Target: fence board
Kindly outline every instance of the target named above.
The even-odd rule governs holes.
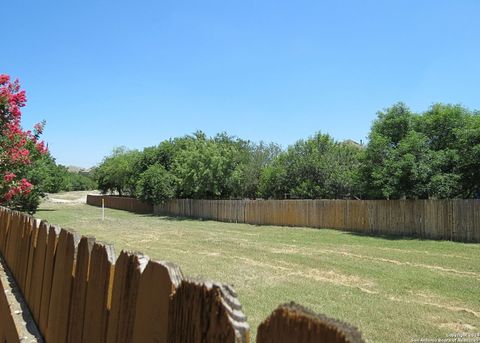
[[[73,343],[82,343],[82,338],[84,326],[86,297],[91,250],[92,250],[95,239],[92,237],[82,237],[78,246],[77,257],[75,263],[75,272],[72,289],[70,311],[68,334],[68,342]]]
[[[52,283],[50,304],[49,305],[47,329],[45,336],[46,341],[50,343],[63,343],[67,341],[69,321],[71,295],[75,262],[77,249],[80,238],[76,233],[67,231],[62,229],[59,235],[55,258]]]
[[[140,277],[148,262],[148,256],[133,254],[122,251],[116,263],[115,270],[112,293],[112,299],[107,332],[107,343],[114,343],[131,342],[132,338],[138,292]]]
[[[181,343],[185,342],[194,343],[200,343],[204,342],[215,343],[247,343],[250,341],[249,334],[249,327],[245,317],[241,311],[241,306],[237,299],[234,291],[228,286],[215,283],[205,283],[183,280],[172,298],[169,317],[168,343]]]
[[[99,242],[95,242],[92,248],[90,259],[90,266],[88,274],[88,280],[85,303],[85,317],[82,342],[86,343],[91,342],[96,342],[101,343],[106,342],[107,335],[108,315],[108,311],[110,307],[115,264],[115,254],[113,246]]]
[[[26,275],[28,267],[28,260],[30,244],[31,233],[33,229],[33,218],[29,217],[25,217],[21,228],[19,228],[22,233],[21,236],[21,241],[19,245],[19,249],[17,253],[17,273],[16,277],[17,283],[19,287],[23,294],[25,294],[25,283]]]
[[[34,268],[34,255],[37,243],[37,236],[39,231],[38,228],[39,220],[35,220],[32,224],[32,230],[30,231],[30,235],[28,239],[29,243],[28,259],[27,264],[27,268],[25,278],[24,295],[28,302],[31,298],[31,292],[30,294],[31,289],[32,279]]]
[[[478,229],[480,226],[480,202],[476,201],[475,200],[473,204],[474,220],[474,228],[472,238],[472,242],[480,242],[480,230]]]
[[[34,320],[39,323],[42,294],[44,277],[45,271],[44,271],[46,259],[46,255],[48,234],[48,227],[46,222],[42,221],[39,225],[35,250],[33,256],[33,262],[32,281],[30,285],[29,297],[28,299]]]
[[[320,342],[337,343],[359,343],[363,342],[360,332],[354,327],[342,322],[329,318],[325,316],[316,314],[294,303],[279,306],[258,328],[257,339],[257,343],[316,343]]]
[[[55,255],[58,239],[60,232],[60,228],[55,226],[50,226],[48,230],[48,234],[45,258],[44,270],[42,286],[40,309],[38,322],[40,330],[45,337],[47,331],[48,315],[50,304],[53,275]]]
[[[166,343],[168,336],[168,319],[170,303],[170,298],[175,292],[183,278],[182,274],[179,267],[173,264],[166,262],[161,262],[149,261],[141,276],[138,292],[135,315],[132,343],[136,343],[151,342]]]

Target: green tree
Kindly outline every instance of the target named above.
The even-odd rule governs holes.
[[[67,172],[66,168],[59,166],[55,163],[55,159],[52,157],[50,153],[46,153],[39,159],[34,162],[31,169],[28,174],[28,178],[32,180],[36,186],[36,190],[43,196],[44,193],[56,193],[65,190],[64,180],[64,176]]]
[[[121,196],[126,195],[135,196],[136,188],[136,180],[139,175],[135,175],[134,168],[135,164],[142,154],[136,150],[128,150],[124,147],[120,147],[114,149],[111,155],[105,158],[95,171],[95,178],[98,184],[99,189],[104,193],[111,193],[116,192]]]
[[[234,173],[237,167],[241,164],[245,157],[245,150],[247,143],[243,141],[235,139],[224,134],[218,135],[212,139],[208,139],[202,132],[196,132],[194,136],[182,141],[182,147],[178,151],[175,157],[172,170],[173,175],[178,179],[178,192],[179,196],[189,198],[226,198],[231,197],[234,193],[235,182]]]
[[[278,145],[273,143],[267,144],[261,141],[259,144],[249,143],[241,149],[243,153],[243,158],[239,162],[237,167],[233,173],[234,185],[233,195],[237,197],[246,198],[255,198],[261,195],[259,189],[261,183],[262,173],[280,153],[281,149]]]
[[[425,153],[425,138],[414,134],[415,115],[402,103],[397,103],[391,107],[379,112],[372,126],[369,136],[369,141],[362,159],[361,176],[363,187],[363,193],[369,198],[384,198],[388,199],[405,197],[415,186],[414,182],[409,180],[409,176],[418,174],[417,172],[424,167],[420,165],[426,157],[421,154]],[[413,149],[415,153],[409,153],[409,148]]]
[[[433,104],[429,110],[420,115],[416,115],[410,112],[404,104],[399,103],[378,114],[378,118],[372,126],[362,166],[362,181],[367,197],[392,199],[399,198],[442,198],[471,197],[475,192],[475,171],[478,164],[467,162],[475,157],[475,115],[468,110],[458,105]]]
[[[460,147],[459,150],[459,154],[461,157],[458,168],[461,175],[463,192],[465,197],[473,197],[480,198],[480,112],[473,112],[467,122],[465,127],[459,135],[458,143]]]
[[[141,174],[137,183],[137,194],[141,200],[154,204],[174,197],[176,193],[176,185],[177,181],[175,177],[165,169],[162,165],[156,164],[149,166],[147,170]]]
[[[283,198],[287,194],[292,197],[305,198],[330,198],[356,196],[357,191],[355,182],[360,164],[361,147],[357,144],[336,142],[328,135],[319,133],[306,140],[300,140],[277,157],[272,163],[264,169],[261,181],[260,192],[263,197]]]

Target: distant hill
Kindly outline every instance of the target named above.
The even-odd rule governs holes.
[[[342,143],[346,145],[351,145],[356,146],[361,148],[365,146],[362,143],[362,142],[359,143],[353,140],[349,139],[342,141]]]
[[[87,174],[91,172],[92,168],[84,168],[76,166],[71,166],[73,165],[66,167],[69,172],[78,173]]]

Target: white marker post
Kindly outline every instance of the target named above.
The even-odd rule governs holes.
[[[105,217],[105,202],[103,197],[102,199],[102,221],[104,221]]]

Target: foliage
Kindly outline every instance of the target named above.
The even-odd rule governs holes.
[[[365,193],[368,197],[377,198],[399,198],[412,195],[417,191],[418,178],[424,177],[425,167],[426,152],[425,148],[426,140],[424,136],[415,134],[412,127],[416,117],[403,103],[399,103],[378,114],[378,118],[373,123],[369,137],[369,142],[366,148],[361,169]]]
[[[459,148],[458,152],[461,157],[458,167],[459,172],[461,176],[463,191],[465,197],[473,197],[480,198],[480,113],[476,112],[469,117],[465,125],[465,128],[459,132],[458,141]]]
[[[195,198],[228,198],[241,192],[236,192],[235,185],[238,181],[235,177],[239,176],[236,170],[243,163],[245,163],[248,146],[247,142],[235,139],[224,134],[218,135],[212,139],[207,139],[203,133],[197,132],[194,136],[187,139],[184,148],[179,150],[175,157],[172,173],[179,179],[178,188],[178,195],[182,197]]]
[[[328,198],[411,199],[470,197],[480,196],[480,115],[458,105],[435,104],[422,114],[413,113],[404,103],[398,103],[377,113],[377,119],[373,122],[366,146],[350,141],[338,142],[328,135],[319,133],[305,140],[300,140],[283,151],[277,144],[255,143],[230,136],[224,133],[208,138],[201,130],[191,135],[164,141],[157,146],[145,148],[142,152],[118,148],[100,164],[95,175],[102,191],[139,197],[150,202],[156,202],[173,197],[218,199],[239,198]]]
[[[18,80],[11,82],[9,75],[0,75],[0,189],[0,204],[11,208],[30,212],[34,212],[39,204],[41,193],[31,181],[27,177],[37,161],[47,152],[43,141],[38,141],[43,129],[44,123],[35,124],[33,131],[24,131],[21,126],[21,109],[27,103],[25,91],[20,89],[20,84]]]
[[[135,195],[136,183],[135,184],[134,166],[135,162],[140,158],[140,153],[136,150],[128,150],[124,147],[120,147],[113,150],[112,155],[106,157],[100,165],[95,171],[95,178],[98,184],[98,188],[104,193],[109,193],[117,192],[119,196],[126,195]]]
[[[42,196],[46,193],[55,193],[63,191],[69,191],[92,190],[96,189],[97,185],[90,173],[81,171],[77,172],[69,171],[68,168],[62,165],[57,165],[54,158],[48,153],[41,156],[41,158],[34,162],[31,169],[28,174],[28,178],[36,185],[35,190]]]
[[[430,109],[421,115],[413,114],[404,104],[400,103],[379,113],[370,133],[370,140],[365,152],[362,168],[362,178],[366,197],[376,198],[442,198],[471,197],[478,193],[479,167],[478,151],[480,151],[480,126],[478,114],[456,105],[433,104]]]
[[[136,185],[139,198],[149,203],[158,203],[164,200],[175,198],[175,187],[176,181],[175,177],[162,166],[158,164],[155,164],[148,167],[148,169],[140,175],[139,179]]]
[[[334,198],[349,197],[355,195],[355,176],[358,171],[359,165],[360,146],[350,143],[342,143],[336,142],[328,135],[319,133],[306,140],[301,140],[289,148],[272,162],[271,166],[265,169],[262,179],[261,192],[263,197],[282,198],[286,196],[297,198]]]
[[[271,164],[273,160],[277,158],[281,152],[281,147],[273,143],[268,144],[263,142],[256,144],[249,142],[245,152],[244,159],[235,170],[233,177],[234,181],[234,196],[242,198],[257,198],[260,194],[260,187],[262,183],[262,176],[265,172],[266,168]]]

